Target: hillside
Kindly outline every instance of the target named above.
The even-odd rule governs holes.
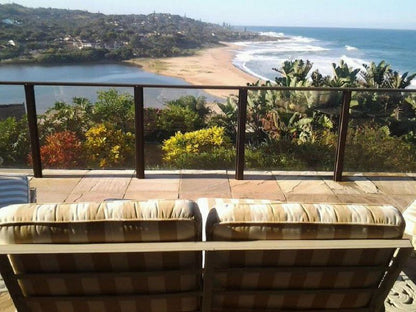
[[[255,33],[236,30],[226,25],[222,26],[208,23],[176,15],[155,13],[147,15],[107,15],[76,10],[67,10],[47,8],[29,8],[14,4],[0,5],[0,62],[17,62],[64,63],[86,61],[124,60],[134,57],[158,57],[188,55],[192,54],[196,49],[218,45],[222,41],[234,41],[259,39],[259,35]]]

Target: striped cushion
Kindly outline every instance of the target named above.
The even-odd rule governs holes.
[[[182,200],[175,201],[171,200],[132,201],[116,200],[98,203],[32,204],[11,205],[0,210],[0,243],[94,243],[117,242],[171,241],[200,240],[201,234],[201,217],[197,206],[194,202]]]
[[[161,252],[147,253],[67,254],[33,255],[16,255],[10,257],[15,272],[20,274],[41,273],[21,279],[19,283],[25,296],[82,296],[82,300],[71,298],[46,302],[33,298],[28,301],[29,311],[136,311],[140,310],[164,312],[171,311],[197,311],[200,307],[200,299],[198,295],[186,293],[201,291],[201,268],[202,256],[201,252]],[[120,201],[96,203],[54,204],[37,205],[33,204],[7,206],[0,210],[0,243],[95,243],[118,242],[201,241],[201,217],[197,206],[193,201],[180,200]],[[102,300],[93,296],[115,295],[128,297]],[[165,296],[166,293],[184,293],[176,297]],[[60,273],[80,273],[74,277]]]
[[[29,201],[29,185],[28,180],[26,176],[18,176],[4,175],[0,175],[0,208],[9,205],[13,204],[28,203]]]
[[[411,236],[413,245],[416,249],[416,199],[414,202],[410,204],[406,210],[404,211],[403,216],[406,221],[405,233]]]
[[[342,249],[336,250],[233,251],[217,252],[208,259],[206,267],[212,267],[215,293],[213,297],[213,310],[218,311],[230,311],[264,309],[286,310],[307,309],[323,310],[328,309],[344,309],[363,308],[368,306],[373,294],[371,288],[376,288],[386,272],[383,267],[387,266],[395,250],[391,249]],[[390,206],[307,204],[288,204],[272,202],[249,202],[245,201],[219,204],[209,211],[206,229],[207,240],[310,239],[331,239],[398,238],[402,236],[404,227],[403,218],[398,210]]]
[[[206,226],[207,240],[245,240],[268,239],[340,239],[387,238],[402,238],[405,223],[400,211],[392,206],[372,206],[366,205],[330,204],[267,203],[262,202],[250,203],[245,202],[241,203],[226,203],[210,210]]]

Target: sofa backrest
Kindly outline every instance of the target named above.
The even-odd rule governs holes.
[[[9,256],[14,272],[18,276],[19,284],[29,311],[134,311],[142,309],[148,311],[198,311],[200,307],[200,295],[194,293],[202,291],[201,272],[202,252],[187,252],[109,253],[71,254],[69,249],[69,254],[15,255]],[[201,241],[201,217],[197,206],[193,201],[179,200],[155,200],[142,202],[136,201],[110,201],[99,203],[53,204],[45,205],[28,204],[9,206],[0,210],[0,244],[44,244],[48,243],[61,244],[112,243]],[[168,296],[173,293],[177,296]]]
[[[210,273],[205,275],[205,283],[212,283],[215,290],[210,303],[214,311],[249,311],[259,309],[282,310],[309,309],[313,310],[338,309],[355,309],[368,308],[376,301],[375,295],[393,257],[396,248],[384,249],[309,249],[305,248],[311,240],[398,239],[402,237],[405,224],[400,212],[392,206],[310,204],[295,204],[255,202],[233,202],[212,207],[207,218],[206,235],[208,241],[292,240],[302,240],[302,249],[296,250],[228,251],[212,252],[206,255],[206,268]],[[277,241],[276,249],[280,248]]]

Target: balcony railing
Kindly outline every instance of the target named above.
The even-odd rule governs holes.
[[[26,108],[31,146],[32,165],[35,177],[42,177],[42,162],[40,154],[40,146],[36,108],[35,86],[40,86],[97,87],[130,88],[134,89],[135,121],[135,165],[136,177],[140,179],[145,178],[144,127],[144,90],[153,88],[166,89],[188,89],[211,90],[238,90],[238,121],[236,143],[236,160],[235,179],[240,180],[244,180],[245,160],[246,125],[247,119],[248,91],[268,90],[283,91],[312,91],[335,92],[342,92],[342,99],[339,122],[333,178],[334,181],[341,181],[343,172],[347,133],[350,114],[350,110],[351,96],[352,92],[397,93],[403,93],[416,92],[414,89],[399,89],[345,88],[309,87],[288,87],[266,86],[225,86],[203,85],[167,85],[115,83],[94,83],[62,82],[26,82],[18,81],[8,82],[2,81],[0,85],[19,85],[24,87],[26,102]]]

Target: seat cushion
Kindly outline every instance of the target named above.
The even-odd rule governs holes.
[[[201,215],[195,202],[184,200],[163,200],[135,201],[115,200],[98,203],[31,204],[23,204],[7,206],[0,210],[0,243],[90,243],[123,242],[194,241],[201,239]]]
[[[256,202],[244,202],[223,203],[212,208],[208,215],[206,229],[207,240],[246,240],[269,239],[346,239],[381,238],[388,239],[401,238],[403,234],[405,223],[400,211],[393,206],[341,204],[310,204],[266,202],[262,201]]]

